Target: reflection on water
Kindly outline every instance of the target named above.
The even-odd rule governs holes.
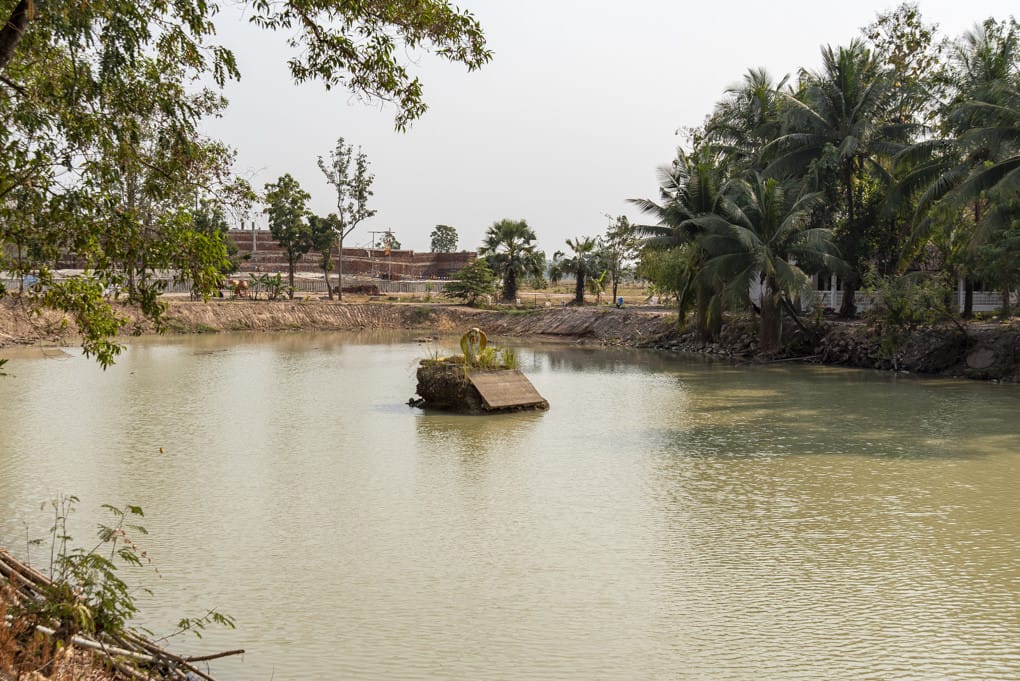
[[[467,417],[409,409],[417,360],[434,351],[398,334],[195,337],[137,344],[106,374],[82,358],[19,357],[0,388],[6,418],[0,433],[0,541],[21,553],[26,522],[37,535],[46,524],[36,504],[62,491],[82,496],[75,534],[87,537],[103,503],[138,503],[146,509],[150,548],[164,576],[135,575],[156,593],[143,603],[147,626],[167,632],[178,618],[216,607],[236,617],[240,628],[182,644],[199,652],[244,646],[250,653],[213,668],[221,678],[684,679],[1020,678],[1020,521],[1015,482],[1020,471],[1020,436],[1014,422],[1020,397],[1017,387],[922,380],[852,371],[798,367],[736,367],[651,353],[545,345],[519,351],[522,367],[553,407],[546,413]]]

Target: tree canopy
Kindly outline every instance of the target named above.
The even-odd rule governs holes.
[[[430,251],[437,252],[447,253],[456,251],[458,241],[458,235],[457,231],[454,227],[440,224],[435,227],[430,235]]]
[[[161,310],[157,297],[162,282],[151,275],[156,269],[188,273],[219,266],[226,252],[222,238],[208,235],[198,241],[189,216],[203,199],[214,199],[243,217],[255,196],[250,187],[232,174],[233,151],[200,133],[202,119],[219,114],[227,104],[217,89],[240,76],[233,53],[215,41],[219,6],[200,0],[176,0],[172,2],[0,0],[0,244],[0,269],[39,277],[48,295],[34,297],[33,304],[55,306],[70,313],[82,329],[85,350],[107,365],[117,352],[110,338],[124,323],[101,296],[112,284],[127,290],[129,299],[158,321]],[[243,0],[250,21],[266,29],[288,32],[295,55],[287,62],[295,81],[318,80],[328,88],[343,87],[362,98],[393,102],[396,126],[401,131],[426,110],[421,83],[409,67],[425,51],[475,70],[491,59],[481,27],[472,15],[443,0],[396,0],[384,3],[354,3],[331,0]],[[50,275],[56,261],[71,256],[88,272],[82,281],[57,280]],[[208,294],[215,282],[206,278],[199,293]]]
[[[1002,287],[1004,310],[1018,281],[1009,263],[1020,259],[1016,210],[1020,180],[1020,35],[1016,22],[988,19],[954,40],[939,37],[936,26],[925,22],[916,3],[907,3],[882,14],[846,45],[823,46],[821,68],[776,79],[760,68],[750,69],[740,83],[726,90],[702,128],[695,129],[671,165],[661,170],[659,198],[634,201],[654,222],[638,228],[645,238],[638,269],[660,289],[676,295],[682,316],[693,306],[697,327],[706,336],[717,335],[723,310],[752,309],[760,324],[761,347],[775,346],[777,314],[799,315],[795,300],[814,297],[806,277],[838,275],[842,286],[841,314],[855,315],[855,290],[919,269],[918,286],[953,287],[960,276],[966,284],[964,316],[968,316],[974,277]]]

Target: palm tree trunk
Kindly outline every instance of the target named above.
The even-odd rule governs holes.
[[[766,281],[762,290],[759,332],[759,352],[766,353],[772,352],[779,346],[779,330],[780,308],[777,294],[775,292],[775,283],[770,276]]]
[[[856,228],[856,205],[854,193],[854,170],[852,166],[847,166],[844,178],[847,206],[847,229],[852,233]],[[856,316],[855,294],[856,272],[844,278],[843,283],[844,290],[839,315],[845,318],[852,318]]]
[[[961,315],[962,319],[968,319],[972,318],[973,314],[974,284],[973,280],[969,277],[964,277],[964,303]]]
[[[584,305],[584,294],[585,278],[583,273],[578,273],[576,277],[575,286],[575,304],[582,306]]]
[[[516,300],[517,288],[516,272],[511,268],[509,268],[504,277],[504,285],[503,298],[505,302],[513,302]]]

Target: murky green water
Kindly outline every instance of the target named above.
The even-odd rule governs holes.
[[[521,349],[524,370],[553,407],[548,413],[482,418],[423,413],[404,404],[414,391],[414,365],[427,351],[404,336],[332,335],[180,338],[136,345],[107,373],[79,357],[15,358],[0,385],[0,542],[24,555],[24,537],[47,526],[38,503],[63,492],[83,498],[74,526],[82,540],[91,534],[102,503],[140,503],[151,535],[143,540],[163,577],[148,570],[135,578],[156,590],[144,603],[146,625],[165,633],[179,617],[215,607],[237,617],[238,628],[174,644],[198,652],[244,647],[245,658],[220,661],[212,669],[222,679],[1020,679],[1020,388],[799,367],[737,368],[645,353],[539,346]]]

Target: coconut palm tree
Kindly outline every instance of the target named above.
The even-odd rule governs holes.
[[[695,327],[703,339],[716,336],[721,328],[722,300],[714,294],[719,290],[717,284],[703,276],[702,267],[706,254],[697,240],[701,228],[691,220],[695,217],[719,211],[720,190],[725,180],[726,174],[723,156],[704,145],[688,154],[679,149],[672,165],[659,168],[659,202],[648,199],[630,199],[643,212],[657,219],[655,225],[639,225],[638,230],[646,237],[644,248],[656,251],[668,251],[675,254],[680,270],[679,280],[670,284],[676,287],[679,325],[683,328],[687,314],[693,306],[695,316]]]
[[[940,238],[935,241],[957,245],[952,254],[944,254],[945,263],[955,268],[954,274],[964,278],[965,290],[963,317],[972,316],[973,280],[969,275],[976,248],[989,242],[992,234],[1002,230],[1003,219],[1009,217],[993,199],[999,197],[1011,202],[1016,190],[1017,153],[1020,143],[1017,83],[1020,70],[1020,30],[1014,21],[1000,22],[990,19],[965,34],[952,45],[948,73],[952,95],[943,114],[943,137],[924,141],[901,153],[896,164],[909,170],[901,176],[894,199],[902,201],[904,197],[917,196],[911,253],[932,236],[934,230],[950,230],[953,238]]]
[[[717,104],[705,127],[706,139],[730,159],[731,163],[746,170],[763,169],[765,165],[763,154],[765,147],[780,136],[782,129],[782,98],[780,91],[786,88],[788,75],[777,82],[762,68],[748,70],[740,84],[727,89],[724,99]]]
[[[486,259],[491,269],[500,277],[502,284],[503,300],[511,302],[516,300],[519,283],[522,278],[531,275],[537,276],[543,274],[545,258],[535,243],[536,235],[524,220],[513,220],[505,219],[494,223],[487,231],[479,254]]]
[[[550,272],[550,278],[554,283],[559,281],[565,273],[569,273],[575,275],[575,295],[574,304],[583,306],[586,287],[586,280],[590,277],[597,277],[605,271],[606,267],[599,250],[600,243],[598,239],[593,237],[580,237],[566,240],[566,244],[571,248],[574,254],[568,257],[563,251],[557,251],[554,255],[553,262]]]
[[[855,40],[846,47],[822,49],[823,67],[818,73],[803,73],[796,95],[784,94],[784,133],[765,148],[776,155],[766,171],[772,176],[804,177],[804,169],[810,169],[807,178],[815,190],[829,188],[834,203],[832,217],[840,217],[839,242],[852,269],[844,279],[844,297],[840,312],[844,316],[855,315],[854,292],[860,280],[860,271],[869,254],[866,250],[865,228],[860,211],[866,176],[877,178],[880,185],[887,185],[891,178],[885,167],[888,158],[900,151],[917,125],[900,121],[894,116],[892,75],[861,41]]]
[[[695,217],[690,221],[702,229],[698,239],[708,255],[704,263],[704,273],[718,281],[724,281],[731,295],[747,298],[750,287],[757,283],[760,292],[759,349],[765,353],[778,347],[781,309],[785,308],[798,325],[797,312],[790,301],[793,296],[810,293],[813,288],[811,279],[797,263],[812,262],[832,270],[840,265],[829,229],[809,228],[813,209],[822,198],[820,191],[801,195],[776,179],[753,173],[746,179],[730,180],[722,191],[730,202],[726,212]]]

